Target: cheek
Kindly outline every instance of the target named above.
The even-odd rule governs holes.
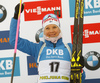
[[[44,31],[44,35],[46,35],[47,37],[48,33],[47,31],[46,31]]]
[[[43,34],[45,35],[46,34],[46,30],[44,28]]]
[[[57,31],[56,29],[56,33],[59,34],[60,32],[59,28]]]

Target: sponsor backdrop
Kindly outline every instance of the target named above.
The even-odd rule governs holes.
[[[42,19],[45,14],[52,13],[57,13],[61,23],[61,27],[63,38],[63,40],[65,43],[72,42],[73,34],[74,20],[75,4],[75,0],[23,0],[23,1],[25,4],[25,8],[21,15],[20,30],[20,37],[27,39],[33,42],[39,42],[40,40],[43,41],[42,23]],[[100,0],[84,0],[85,3],[84,8],[84,16],[83,43],[83,49],[82,53],[85,59],[85,65],[84,69],[86,74],[86,78],[85,83],[100,83]],[[11,18],[13,17],[14,13],[14,9],[16,5],[17,4],[21,1],[19,0],[0,0],[0,83],[10,83],[13,60],[14,49],[13,48],[9,43],[9,34]],[[36,83],[37,81],[38,74],[37,67],[37,62],[36,64],[34,58],[18,50],[17,49],[17,54],[16,61],[14,77],[14,83]]]

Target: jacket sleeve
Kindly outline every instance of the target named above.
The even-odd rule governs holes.
[[[23,52],[33,56],[34,58],[35,56],[36,51],[38,54],[37,50],[39,50],[40,46],[40,44],[38,44],[34,43],[22,38],[18,37],[18,40],[17,49]],[[13,18],[12,18],[10,26],[10,31],[9,38],[9,42],[14,48],[15,42],[16,33],[17,25],[17,20]]]
[[[86,76],[85,71],[83,69],[82,78],[82,83],[84,83]]]
[[[68,43],[69,48],[70,46],[71,53],[72,55],[72,44],[70,43]],[[71,60],[71,55],[70,58]]]

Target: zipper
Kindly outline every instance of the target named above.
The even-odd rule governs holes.
[[[54,42],[54,45],[53,43],[55,49],[56,45]]]

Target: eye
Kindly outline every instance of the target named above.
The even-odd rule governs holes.
[[[47,27],[44,29],[48,30],[51,28]]]
[[[58,28],[55,26],[53,26],[53,28]]]

